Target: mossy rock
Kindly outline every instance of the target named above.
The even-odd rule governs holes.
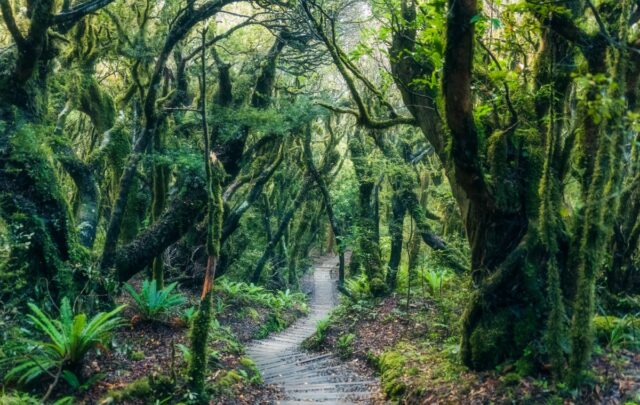
[[[375,278],[371,279],[369,284],[371,293],[375,297],[379,297],[385,295],[388,289],[386,283],[380,278]]]
[[[155,404],[158,400],[161,401],[172,396],[175,390],[175,384],[169,376],[159,374],[155,374],[148,377],[144,377],[132,382],[120,390],[110,391],[98,404],[118,404],[125,403],[136,400],[142,401],[146,404]]]
[[[152,394],[152,389],[148,378],[146,377],[136,380],[119,390],[109,392],[106,397],[99,402],[101,404],[116,404],[128,401],[146,398],[150,397]]]
[[[244,381],[245,379],[238,371],[234,370],[230,370],[223,374],[218,380],[216,385],[223,388],[231,388],[234,384],[239,383]]]
[[[503,384],[507,386],[515,386],[519,385],[522,379],[521,375],[515,372],[510,372],[501,377],[500,379]]]

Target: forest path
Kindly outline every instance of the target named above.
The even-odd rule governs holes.
[[[372,403],[378,385],[377,381],[365,378],[358,374],[337,357],[332,354],[323,354],[304,352],[299,345],[309,336],[315,333],[317,322],[327,317],[332,309],[337,305],[336,277],[338,261],[337,257],[324,257],[317,259],[312,275],[312,283],[313,287],[309,304],[309,316],[300,319],[284,331],[263,340],[254,341],[247,346],[247,353],[255,362],[263,377],[265,383],[281,386],[284,392],[284,399],[276,402],[281,405],[314,404],[318,403],[333,404],[363,404]]]

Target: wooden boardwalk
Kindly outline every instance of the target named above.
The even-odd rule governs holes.
[[[373,398],[378,386],[378,381],[366,379],[356,373],[337,357],[331,354],[308,353],[299,348],[304,339],[315,333],[317,322],[327,317],[338,301],[335,285],[335,276],[337,272],[337,257],[323,257],[314,267],[314,271],[312,275],[313,289],[310,300],[310,312],[308,316],[300,319],[286,330],[263,340],[255,341],[247,346],[247,353],[256,363],[263,376],[265,383],[278,385],[283,388],[285,399],[275,402],[282,405],[313,404],[319,403],[340,405],[345,404],[367,404],[374,403]]]

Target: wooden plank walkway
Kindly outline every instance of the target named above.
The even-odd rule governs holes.
[[[254,341],[247,346],[247,354],[254,360],[262,375],[265,383],[279,385],[283,389],[285,398],[275,403],[282,405],[306,405],[319,403],[341,405],[375,403],[374,397],[378,387],[378,381],[365,378],[355,372],[333,354],[322,354],[305,352],[299,347],[305,338],[315,333],[317,322],[327,317],[338,301],[335,280],[338,262],[337,257],[322,257],[316,264],[312,275],[313,285],[309,306],[310,311],[308,316],[300,319],[286,330],[263,340]]]

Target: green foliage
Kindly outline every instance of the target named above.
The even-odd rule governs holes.
[[[340,337],[337,342],[336,348],[339,356],[344,359],[347,359],[351,357],[353,353],[353,349],[352,344],[356,336],[350,333]]]
[[[311,336],[304,341],[303,344],[304,347],[309,349],[316,350],[320,348],[324,342],[327,336],[327,334],[331,325],[331,318],[326,318],[328,319],[323,319],[317,322],[316,328],[316,332]]]
[[[145,357],[145,353],[142,351],[134,351],[130,353],[129,354],[129,359],[133,361],[140,361],[144,359]]]
[[[272,301],[272,296],[264,287],[258,286],[252,283],[238,282],[232,281],[225,277],[222,277],[217,280],[215,288],[217,290],[224,295],[226,301],[232,305],[244,306],[255,305],[266,307],[270,306]]]
[[[175,382],[168,376],[155,373],[149,376],[141,378],[130,383],[121,389],[110,391],[105,397],[100,400],[99,404],[112,404],[137,403],[141,402],[147,404],[162,404],[174,396],[176,388]]]
[[[372,296],[368,278],[365,274],[359,274],[361,275],[345,280],[345,288],[349,293],[351,298],[355,301],[367,300]]]
[[[210,333],[211,335],[211,340],[216,342],[220,347],[221,345],[223,351],[226,352],[238,355],[243,353],[244,349],[243,345],[237,340],[237,338],[229,327],[222,327],[217,319],[213,319],[211,323]]]
[[[306,295],[302,293],[292,293],[288,288],[284,291],[280,290],[276,292],[273,296],[271,303],[272,306],[277,309],[283,309],[292,308],[297,305],[301,305],[306,313]]]
[[[193,306],[186,308],[182,311],[180,315],[180,319],[187,325],[190,325],[192,321],[196,314],[197,310],[194,306]]]
[[[140,294],[130,284],[125,284],[125,288],[134,300],[137,308],[142,316],[144,320],[157,320],[173,311],[177,307],[185,303],[187,299],[181,294],[173,292],[178,283],[172,283],[161,289],[157,288],[156,280],[144,280]]]
[[[262,378],[260,373],[256,365],[253,360],[248,357],[240,357],[239,362],[240,366],[239,371],[248,381],[251,384],[262,384]]]
[[[278,313],[273,313],[268,316],[266,321],[261,325],[259,330],[255,333],[255,338],[260,339],[267,337],[270,333],[277,332],[284,330],[287,326],[287,322],[283,319],[282,319]]]
[[[75,289],[68,259],[75,259],[76,249],[71,231],[71,219],[53,163],[53,153],[42,140],[41,134],[51,132],[52,128],[44,125],[19,125],[17,129],[7,134],[4,121],[0,121],[0,132],[7,143],[4,148],[12,153],[4,155],[3,173],[7,182],[14,184],[9,188],[5,187],[0,193],[0,215],[5,222],[8,236],[8,258],[0,264],[0,300],[7,302],[26,296],[33,298],[44,298],[45,291],[58,290],[70,293]],[[47,286],[42,285],[43,278],[53,283]],[[17,198],[17,193],[24,193],[24,197]]]
[[[0,404],[5,405],[38,405],[42,402],[37,398],[27,393],[16,391],[17,392],[4,393],[4,392],[0,394]]]
[[[255,308],[263,308],[268,310],[267,316],[254,336],[256,338],[261,339],[273,332],[278,332],[287,327],[289,322],[285,318],[285,313],[291,311],[299,311],[303,313],[307,312],[306,295],[302,293],[294,293],[289,290],[279,291],[272,293],[261,286],[257,286],[253,283],[237,282],[232,281],[225,277],[221,277],[217,282],[215,288],[222,296],[222,301],[218,301],[225,307],[238,307],[247,309],[249,315],[255,318],[258,314]]]
[[[382,388],[388,398],[395,399],[399,398],[408,388],[402,379],[405,369],[406,359],[403,353],[398,351],[390,351],[382,354],[378,359],[378,367],[381,374]]]
[[[304,97],[297,97],[295,101],[291,102],[282,100],[282,104],[276,108],[258,109],[247,107],[236,108],[232,109],[218,108],[210,117],[214,125],[219,127],[220,134],[224,139],[228,139],[236,135],[242,127],[248,127],[257,132],[282,136],[288,135],[293,131],[300,129],[307,123],[318,116],[326,113],[326,111],[315,104],[310,100]]]
[[[92,375],[91,377],[86,380],[82,382],[80,380],[76,374],[69,370],[63,370],[61,376],[63,380],[76,392],[83,392],[87,390],[94,384],[104,377],[104,375],[100,373]]]
[[[441,296],[443,288],[446,286],[447,282],[451,277],[451,272],[445,269],[429,269],[421,273],[423,277],[428,286],[431,295],[435,297],[436,295]]]
[[[640,319],[634,316],[628,314],[620,318],[609,316],[595,316],[593,321],[594,331],[596,337],[599,343],[612,350],[626,349],[637,350],[640,346]]]
[[[61,303],[59,319],[52,318],[43,312],[34,304],[28,304],[33,314],[28,315],[36,330],[46,336],[48,340],[33,340],[29,342],[34,352],[19,360],[17,365],[6,375],[6,380],[15,380],[19,383],[28,383],[57,367],[67,370],[76,370],[81,363],[85,355],[99,344],[105,344],[112,331],[123,325],[123,320],[118,315],[125,306],[120,306],[109,312],[100,312],[87,322],[87,316],[83,313],[74,314],[68,299],[64,298]]]

